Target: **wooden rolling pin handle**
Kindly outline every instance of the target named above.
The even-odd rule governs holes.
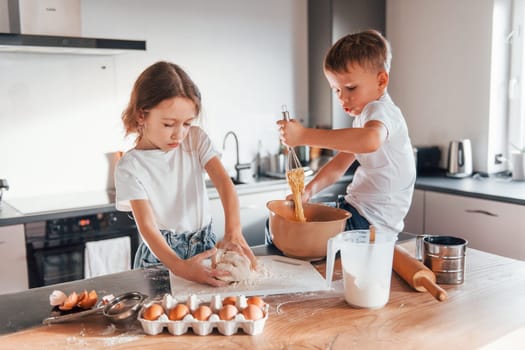
[[[421,262],[413,258],[405,249],[400,246],[396,245],[394,249],[393,268],[395,272],[413,288],[417,291],[422,292],[427,291],[438,300],[443,302],[447,297],[447,292],[435,283],[435,276],[433,272]]]
[[[439,301],[443,301],[447,299],[447,292],[433,281],[426,276],[420,276],[415,279],[414,284],[423,286],[429,293]]]

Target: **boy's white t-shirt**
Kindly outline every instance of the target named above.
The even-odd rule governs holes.
[[[161,150],[141,150],[133,149],[125,153],[117,164],[115,176],[116,192],[116,209],[123,211],[131,211],[130,200],[145,199],[149,200],[159,229],[173,230],[178,233],[194,232],[209,224],[211,217],[207,192],[204,179],[205,165],[210,159],[221,154],[214,147],[208,135],[200,128],[196,126],[192,126],[186,138],[177,148],[166,152]]]
[[[375,120],[382,122],[388,132],[385,140],[379,149],[374,152],[365,154],[355,154],[356,158],[360,164],[355,173],[352,182],[348,185],[345,199],[362,215],[379,230],[386,230],[396,234],[402,231],[404,227],[404,219],[411,204],[416,176],[415,161],[406,123],[400,110],[394,103],[386,92],[381,98],[366,105],[361,114],[353,119],[353,127],[363,127],[368,121]]]

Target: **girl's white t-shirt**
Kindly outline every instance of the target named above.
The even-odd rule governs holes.
[[[394,103],[386,92],[379,100],[371,102],[365,107],[360,115],[354,118],[353,127],[363,127],[369,120],[378,120],[386,127],[388,134],[381,147],[376,152],[355,155],[360,164],[355,173],[352,182],[348,185],[345,199],[353,206],[372,224],[379,228],[396,234],[402,231],[404,227],[404,219],[411,204],[416,176],[415,161],[406,123],[400,110]]]
[[[144,199],[149,200],[159,229],[172,230],[178,233],[194,232],[209,224],[211,217],[207,192],[204,179],[205,166],[207,162],[215,156],[220,156],[219,152],[215,149],[208,135],[200,128],[196,126],[192,126],[186,138],[177,148],[166,152],[161,150],[141,150],[133,149],[125,153],[117,164],[115,176],[116,192],[116,209],[122,211],[131,211],[130,200]]]

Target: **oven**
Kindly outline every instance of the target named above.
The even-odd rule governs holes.
[[[85,279],[85,251],[87,242],[99,241],[128,236],[130,240],[130,261],[132,262],[140,240],[135,222],[129,213],[114,211],[112,212],[103,212],[90,215],[85,215],[34,222],[25,224],[26,246],[29,288],[33,288],[82,279]]]

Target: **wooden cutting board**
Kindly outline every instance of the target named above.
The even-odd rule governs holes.
[[[225,287],[216,287],[204,285],[183,279],[170,273],[170,278],[171,294],[175,297],[184,298],[191,294],[197,295],[203,299],[209,298],[213,295],[219,294],[224,296],[229,295],[259,295],[263,296],[268,295],[327,290],[328,288],[325,280],[312,264],[306,261],[275,255],[257,257],[258,261],[258,270],[255,274],[257,278],[249,282],[242,282],[229,285]]]

